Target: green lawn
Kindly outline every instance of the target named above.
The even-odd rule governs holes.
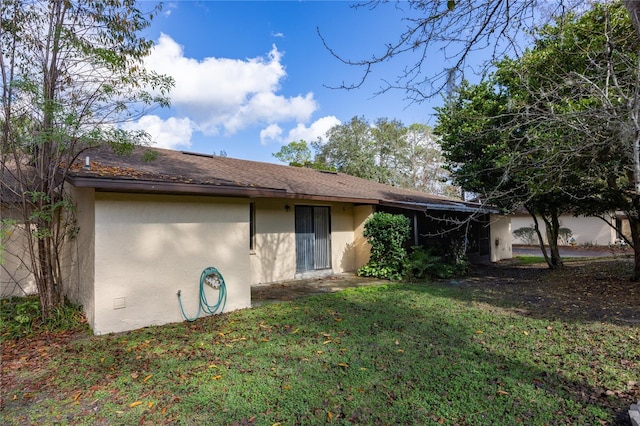
[[[17,362],[3,382],[4,407],[0,412],[0,424],[200,424],[310,425],[321,424],[572,425],[596,425],[612,423],[616,414],[627,409],[626,391],[640,380],[640,327],[531,318],[511,309],[477,303],[461,288],[444,282],[435,284],[387,285],[360,288],[201,319],[194,323],[184,323],[101,337],[84,336],[58,346],[43,339],[37,354]]]

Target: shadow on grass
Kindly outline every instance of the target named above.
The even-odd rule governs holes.
[[[195,322],[156,327],[118,335],[85,338],[61,348],[39,379],[49,383],[37,396],[12,400],[0,417],[45,424],[61,417],[69,423],[126,424],[140,423],[213,424],[369,424],[593,424],[601,421],[614,425],[616,413],[628,404],[622,393],[616,393],[623,377],[604,377],[604,373],[620,363],[618,348],[600,349],[594,354],[589,342],[581,342],[593,330],[517,315],[481,306],[447,287],[428,285],[383,285],[340,292],[205,318]],[[612,364],[598,365],[604,356]]]
[[[632,269],[632,261],[626,258],[612,259],[582,259],[566,262],[564,267],[556,270],[549,270],[545,264],[521,265],[516,264],[488,265],[476,267],[470,276],[457,279],[438,281],[429,285],[451,290],[449,295],[459,300],[479,302],[510,309],[524,316],[539,319],[572,322],[604,322],[616,325],[636,327],[640,325],[640,296],[638,283],[628,280]]]
[[[39,371],[24,371],[25,380],[10,390],[17,398],[8,400],[0,419],[8,424],[65,422],[69,424],[275,424],[487,424],[624,424],[631,394],[626,384],[635,380],[640,360],[637,344],[615,325],[581,321],[570,315],[559,316],[514,306],[504,297],[505,289],[523,284],[513,277],[495,272],[495,284],[461,280],[415,285],[390,284],[354,289],[200,319],[196,322],[153,327],[133,332],[78,340],[50,351],[51,361]],[[546,271],[528,271],[527,287],[546,280]]]

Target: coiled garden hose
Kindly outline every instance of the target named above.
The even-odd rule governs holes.
[[[226,292],[226,285],[223,277],[217,269],[213,267],[207,267],[201,274],[199,286],[199,303],[197,313],[195,317],[190,317],[186,315],[181,298],[181,289],[177,293],[181,311],[184,318],[188,321],[195,321],[202,313],[209,314],[213,314],[219,311],[221,313],[225,307],[227,295]],[[217,303],[210,305],[207,300],[205,289],[205,285],[218,290],[218,298]]]

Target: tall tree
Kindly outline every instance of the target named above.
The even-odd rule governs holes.
[[[306,167],[324,167],[367,179],[395,186],[414,189],[440,195],[457,196],[459,192],[448,179],[448,173],[444,168],[444,159],[437,139],[427,125],[416,124],[406,127],[401,121],[379,118],[371,125],[362,117],[354,117],[351,122],[334,127],[327,133],[326,142],[317,141],[312,144],[316,152],[315,161]],[[282,151],[274,155],[282,155]]]
[[[520,66],[536,71],[539,87],[532,98],[536,103],[550,106],[542,117],[547,126],[564,129],[565,139],[572,142],[571,147],[562,154],[565,164],[569,161],[582,170],[582,183],[586,189],[574,193],[578,211],[590,214],[601,214],[606,211],[622,210],[629,219],[635,256],[634,279],[640,279],[640,40],[634,30],[634,23],[629,16],[629,5],[614,2],[594,5],[592,9],[578,17],[570,16],[555,25],[542,28],[542,36],[535,49],[536,54],[523,56]]]
[[[276,153],[272,154],[275,158],[282,162],[292,166],[305,167],[312,162],[312,153],[306,141],[302,140],[298,141],[293,141],[286,145],[282,146],[280,150]]]
[[[449,171],[445,167],[445,159],[443,155],[440,138],[434,134],[432,128],[426,125],[414,123],[407,128],[405,135],[404,151],[399,154],[402,158],[398,165],[399,172],[403,177],[403,182],[400,186],[417,189],[429,193],[455,197],[460,197],[460,190],[452,183]]]
[[[326,142],[315,141],[312,145],[316,151],[316,161],[340,172],[370,180],[381,181],[380,169],[376,163],[376,147],[373,141],[371,127],[364,117],[353,117],[351,122],[335,126],[326,133]]]
[[[505,178],[515,176],[527,191],[522,203],[533,213],[549,216],[552,220],[545,220],[548,230],[556,231],[560,226],[555,218],[559,212],[570,210],[577,213],[598,214],[619,209],[626,212],[631,225],[633,244],[636,255],[635,278],[640,275],[639,252],[640,225],[639,221],[640,191],[636,184],[640,181],[639,132],[637,121],[640,88],[638,75],[640,43],[635,35],[627,12],[621,3],[598,5],[579,16],[570,14],[558,18],[553,25],[547,25],[536,32],[539,38],[533,48],[516,60],[504,59],[497,64],[498,71],[485,89],[494,97],[496,87],[501,87],[506,99],[501,110],[482,115],[498,132],[492,139],[506,141],[506,150],[498,162],[486,164],[472,158],[465,159],[478,166],[471,177],[481,176],[497,164],[516,172],[503,173]],[[493,99],[485,94],[477,99],[488,104]],[[446,129],[453,133],[461,131],[450,126]],[[449,119],[441,115],[445,124]],[[505,122],[501,118],[512,117]]]
[[[88,148],[106,144],[121,152],[126,152],[136,144],[146,142],[146,134],[127,132],[117,126],[124,121],[134,119],[151,106],[168,104],[167,93],[173,83],[170,79],[145,70],[142,61],[152,48],[152,42],[139,35],[159,10],[156,6],[145,12],[139,7],[149,5],[131,0],[81,0],[72,2],[63,0],[3,0],[0,4],[0,71],[2,82],[0,121],[0,182],[3,196],[14,200],[21,212],[30,257],[29,264],[37,285],[44,317],[49,317],[54,307],[63,304],[65,283],[60,258],[63,245],[74,233],[73,209],[64,189],[65,178],[76,159]]]

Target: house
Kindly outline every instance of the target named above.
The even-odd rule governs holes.
[[[575,216],[570,213],[565,213],[559,216],[560,228],[568,228],[571,232],[571,237],[565,241],[559,241],[560,244],[568,245],[570,243],[578,245],[592,245],[607,246],[616,243],[622,233],[630,237],[628,229],[628,220],[623,215],[617,214],[607,214],[603,218],[591,216]],[[512,229],[514,231],[519,229],[528,227],[533,228],[533,220],[530,214],[524,210],[519,210],[510,216]],[[542,219],[538,217],[538,223],[546,245],[547,242],[546,227]],[[522,238],[518,238],[514,234],[513,239],[513,244],[526,244],[531,243]],[[533,244],[538,244],[538,240],[535,236]]]
[[[376,183],[339,173],[286,166],[178,151],[139,147],[129,156],[118,156],[106,150],[87,151],[89,167],[84,168],[85,160],[73,166],[66,187],[76,206],[77,234],[67,249],[64,263],[68,279],[67,296],[82,307],[95,334],[123,331],[184,320],[180,300],[187,316],[195,315],[199,301],[199,284],[202,271],[213,265],[224,277],[227,295],[224,311],[251,307],[251,285],[355,271],[369,260],[369,247],[362,234],[365,221],[375,211],[401,212],[412,219],[414,244],[443,245],[454,240],[463,242],[469,255],[477,261],[495,261],[511,256],[509,220],[475,204]],[[5,287],[16,272],[5,269],[0,273],[0,280]],[[151,151],[153,159],[145,162]]]

